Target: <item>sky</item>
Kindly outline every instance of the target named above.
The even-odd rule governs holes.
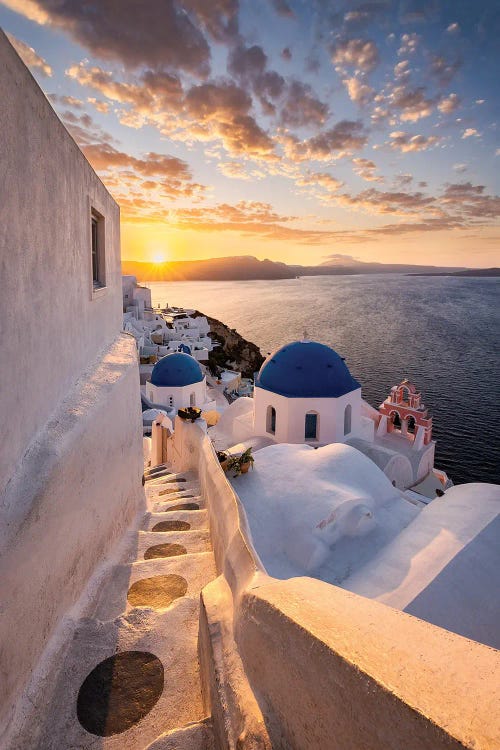
[[[364,261],[479,267],[500,266],[500,140],[499,136],[500,6],[497,0],[364,0],[147,0],[0,0],[0,24],[97,172],[121,207],[123,259],[157,261],[248,255],[291,263],[343,262],[351,257]]]

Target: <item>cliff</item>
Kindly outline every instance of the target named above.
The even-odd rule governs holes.
[[[234,369],[241,372],[244,377],[252,378],[255,372],[259,370],[265,359],[256,345],[243,338],[236,330],[229,327],[217,319],[206,316],[211,328],[209,336],[215,341],[219,342],[221,346],[215,348],[209,355],[209,365],[210,369],[217,367]],[[195,317],[204,313],[196,312]]]

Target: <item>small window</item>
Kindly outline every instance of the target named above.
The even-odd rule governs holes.
[[[305,440],[317,440],[318,417],[317,413],[312,412],[305,415]]]
[[[98,289],[106,286],[105,271],[105,252],[104,217],[94,210],[91,211],[91,246],[92,274],[93,288]]]
[[[190,406],[192,407],[196,406],[196,397],[195,393],[191,393],[190,396]]]
[[[352,408],[350,404],[348,404],[345,409],[344,416],[344,435],[348,435],[351,431],[351,422]]]
[[[276,430],[276,412],[275,407],[269,406],[267,410],[266,421],[266,428],[267,432],[271,434],[275,434]]]

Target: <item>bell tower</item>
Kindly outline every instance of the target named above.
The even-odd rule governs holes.
[[[418,450],[430,443],[432,439],[432,419],[421,400],[421,394],[412,383],[405,379],[398,385],[392,387],[389,395],[379,408],[381,417],[379,425],[378,434],[388,433],[395,433],[413,443],[413,447]]]

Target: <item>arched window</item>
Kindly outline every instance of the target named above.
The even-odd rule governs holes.
[[[415,434],[416,432],[416,422],[414,417],[410,415],[407,419],[407,432],[410,434]]]
[[[350,404],[348,404],[345,409],[344,414],[344,435],[350,434],[351,430],[351,424],[352,408]]]
[[[268,406],[267,410],[266,419],[266,428],[267,432],[271,434],[275,434],[276,430],[276,411],[274,407]]]
[[[196,396],[194,392],[190,394],[190,405],[191,407],[196,406]]]
[[[316,440],[318,436],[318,414],[315,412],[308,412],[305,416],[305,440]]]
[[[401,429],[402,424],[401,421],[399,413],[396,411],[392,412],[391,411],[390,418],[394,428],[399,429]]]

